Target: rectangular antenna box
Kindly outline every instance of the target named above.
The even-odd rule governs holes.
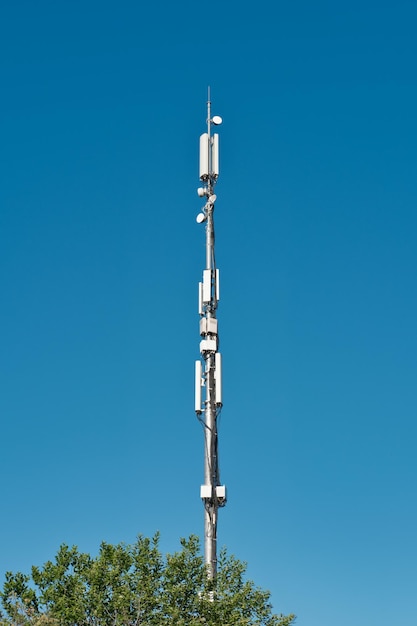
[[[200,490],[200,496],[202,499],[211,498],[212,496],[212,489],[211,485],[201,485]]]
[[[200,353],[204,352],[205,351],[209,351],[216,352],[217,348],[217,339],[205,339],[200,342]]]
[[[217,335],[218,329],[218,320],[215,318],[206,318],[204,317],[200,319],[200,335],[203,336],[209,334],[213,334]]]
[[[225,500],[226,498],[226,486],[224,485],[219,485],[221,486],[216,486],[216,495],[218,499],[222,499]]]

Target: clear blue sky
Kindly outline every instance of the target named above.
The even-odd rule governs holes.
[[[26,570],[51,558],[62,541],[95,553],[101,540],[133,542],[137,533],[161,531],[163,550],[176,550],[179,537],[203,533],[203,512],[198,490],[203,478],[203,438],[193,411],[194,361],[198,356],[197,286],[204,264],[204,228],[198,225],[198,137],[205,129],[207,84],[212,86],[213,113],[221,115],[221,176],[217,186],[216,249],[221,275],[220,327],[224,365],[224,406],[220,428],[221,468],[230,499],[220,518],[219,542],[249,565],[249,576],[271,590],[275,610],[297,613],[299,626],[416,625],[417,321],[417,143],[416,6],[414,2],[312,2],[142,3],[130,1],[17,1],[3,4],[0,17],[1,143],[0,211],[1,329],[0,382],[2,508],[0,570]]]

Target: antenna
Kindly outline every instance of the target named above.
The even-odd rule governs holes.
[[[210,87],[209,86],[207,106],[207,132],[200,135],[200,162],[199,167],[200,179],[204,186],[197,190],[198,196],[207,200],[197,218],[197,223],[205,223],[206,243],[206,265],[203,271],[203,279],[199,286],[200,346],[200,357],[195,366],[195,409],[197,416],[203,427],[205,444],[204,449],[204,483],[201,487],[200,493],[204,506],[204,556],[210,578],[215,578],[217,570],[217,531],[218,509],[226,504],[226,488],[220,482],[217,421],[222,405],[221,355],[218,351],[219,344],[218,321],[216,316],[219,299],[219,271],[216,266],[214,244],[214,209],[217,196],[213,193],[219,174],[219,137],[217,133],[211,134],[212,125],[219,126],[222,122],[222,118],[218,116],[211,117]]]

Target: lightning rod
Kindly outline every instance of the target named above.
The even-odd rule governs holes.
[[[226,504],[226,487],[221,485],[218,454],[218,436],[217,421],[222,405],[222,380],[221,355],[219,351],[219,340],[217,310],[220,297],[219,282],[219,270],[216,266],[215,251],[214,212],[216,197],[214,190],[219,174],[219,134],[211,134],[212,126],[219,126],[223,120],[218,116],[211,117],[210,89],[209,88],[207,107],[207,131],[200,136],[200,151],[199,174],[203,186],[198,189],[198,196],[205,199],[205,204],[197,218],[197,223],[205,223],[206,261],[202,279],[199,285],[198,295],[200,323],[200,358],[195,364],[195,409],[197,416],[203,427],[204,437],[204,483],[201,487],[200,494],[204,507],[204,556],[210,578],[215,578],[217,570],[217,531],[218,509]]]

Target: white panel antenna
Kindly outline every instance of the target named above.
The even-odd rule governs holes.
[[[200,180],[205,180],[209,178],[209,143],[210,141],[208,133],[205,133],[200,136]]]
[[[215,400],[217,406],[222,406],[222,363],[221,354],[218,352],[216,352],[215,357]]]
[[[202,412],[202,366],[201,361],[196,361],[195,364],[195,410],[197,414],[201,414]]]
[[[217,133],[212,136],[211,157],[211,173],[214,178],[217,179],[219,175],[219,136]]]
[[[211,269],[207,269],[203,271],[203,303],[210,303],[211,299],[211,277],[212,273]]]
[[[199,290],[198,294],[199,298],[198,305],[198,311],[199,315],[203,315],[203,283],[201,282],[199,282]]]

